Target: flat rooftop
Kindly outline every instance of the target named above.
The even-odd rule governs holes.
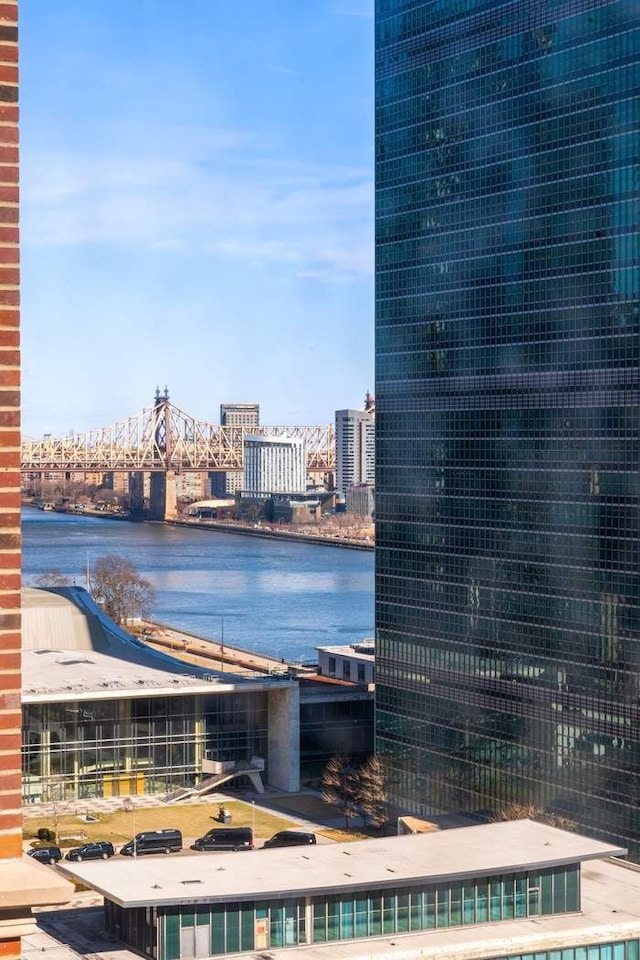
[[[315,648],[318,652],[332,655],[347,656],[355,660],[361,660],[367,662],[374,662],[375,658],[375,649],[373,645],[353,643],[354,644],[332,645],[334,646],[322,645]]]
[[[171,695],[177,692],[206,693],[239,688],[249,690],[282,685],[284,679],[255,675],[249,678],[229,671],[186,663],[168,654],[151,648],[116,625],[94,602],[86,591],[76,586],[52,590],[24,588],[22,594],[23,630],[22,672],[22,703],[105,699]]]
[[[452,829],[430,834],[410,835],[352,842],[232,853],[184,853],[168,857],[148,856],[78,864],[61,863],[59,869],[123,907],[171,904],[242,900],[265,897],[285,897],[351,889],[395,887],[415,881],[438,881],[485,876],[625,855],[624,849],[528,820],[517,820]],[[640,872],[637,889],[640,894]]]

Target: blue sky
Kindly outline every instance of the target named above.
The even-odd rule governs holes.
[[[85,430],[118,421],[150,405],[156,386],[168,386],[172,400],[189,413],[217,422],[220,402],[259,401],[263,424],[328,423],[338,408],[362,406],[365,391],[373,387],[373,0],[118,0],[22,0],[21,17],[23,431],[28,437]]]

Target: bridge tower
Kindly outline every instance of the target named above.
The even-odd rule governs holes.
[[[176,471],[172,467],[172,440],[170,406],[168,390],[166,386],[163,395],[157,387],[154,401],[153,416],[153,432],[155,444],[164,461],[165,469],[160,472],[152,472],[150,479],[149,519],[164,520],[175,518],[177,514]]]

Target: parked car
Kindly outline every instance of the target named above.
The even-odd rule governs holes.
[[[263,848],[272,848],[316,844],[316,837],[314,833],[301,831],[285,830],[277,833],[269,839],[263,844]]]
[[[214,828],[210,830],[202,837],[198,839],[191,845],[191,849],[203,851],[231,850],[236,851],[253,849],[253,829],[246,827]]]
[[[129,856],[158,853],[164,853],[168,854],[182,849],[182,835],[179,829],[161,829],[163,830],[150,831],[138,833],[134,838],[126,843],[120,850],[121,855]]]
[[[58,846],[51,845],[43,847],[33,848],[27,851],[28,855],[40,863],[54,864],[58,862],[62,859],[62,852]]]
[[[95,842],[88,842],[79,847],[73,848],[66,853],[65,859],[71,861],[82,862],[83,860],[100,859],[106,860],[114,855],[115,851],[112,843],[108,841],[97,841]]]

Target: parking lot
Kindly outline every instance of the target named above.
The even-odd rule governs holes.
[[[139,960],[139,955],[126,949],[119,941],[109,938],[104,932],[102,898],[92,891],[77,893],[69,904],[61,908],[41,908],[35,911],[39,928],[36,932],[23,938],[22,960],[77,960],[82,957],[91,960]],[[327,817],[311,820],[324,810],[316,794],[278,795],[274,794],[243,800],[248,807],[248,817],[252,816],[252,800],[261,812],[268,812],[287,821],[283,824],[286,828],[309,830],[314,832],[341,827],[344,821],[333,808],[326,808]],[[173,808],[152,797],[140,797],[135,831],[146,829],[145,811],[162,809],[165,822],[170,823]],[[122,799],[113,798],[82,803],[82,811],[90,810],[98,815],[112,813],[122,807]],[[221,802],[234,807],[239,798],[219,794],[209,798],[208,823],[212,827]],[[32,808],[25,810],[25,826],[38,818],[55,816],[58,812],[43,805],[37,809]],[[170,856],[201,856],[198,852],[188,849],[188,844],[196,838],[184,837],[185,849]],[[256,846],[261,846],[266,838],[277,831],[269,829],[266,836],[260,836]],[[332,842],[329,838],[318,833],[318,842]],[[25,853],[31,847],[28,839],[24,844]],[[56,870],[55,865],[42,868]]]

